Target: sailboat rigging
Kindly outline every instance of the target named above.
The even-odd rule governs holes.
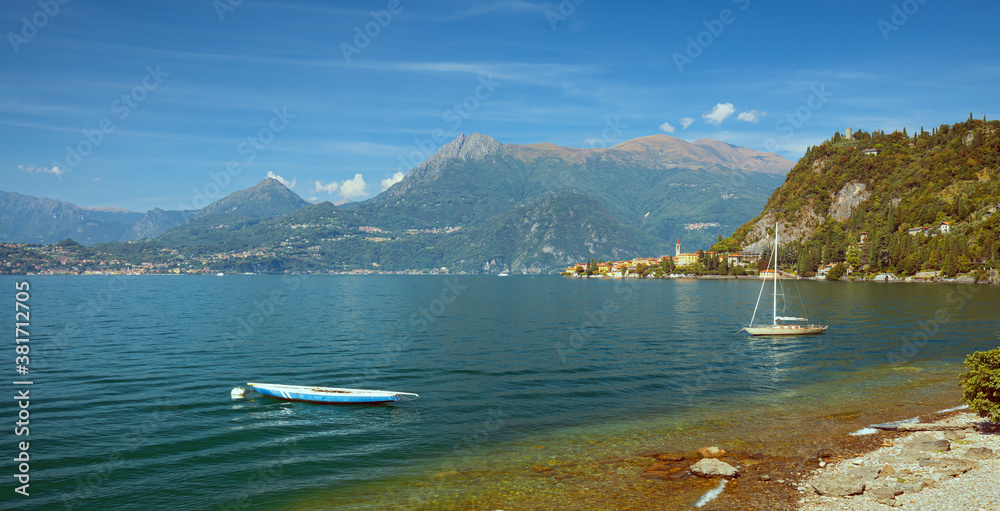
[[[773,266],[768,262],[772,269],[773,280],[772,303],[772,324],[754,325],[764,288],[768,282],[766,276],[762,280],[762,285],[750,324],[742,329],[750,334],[755,336],[770,335],[795,335],[816,334],[825,332],[829,326],[812,324],[806,318],[786,316],[779,316],[777,312],[778,282],[778,225],[776,221],[774,248],[772,252]]]

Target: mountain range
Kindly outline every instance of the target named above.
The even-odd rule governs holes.
[[[17,193],[0,191],[0,242],[50,244],[69,237],[83,244],[90,244],[111,241],[127,241],[156,236],[186,221],[195,211],[162,210],[158,208],[142,213],[115,208],[85,208],[67,202],[44,198],[37,198]]]
[[[245,251],[243,261],[227,260],[248,270],[279,270],[302,265],[312,270],[357,268],[408,269],[446,266],[465,271],[544,272],[591,258],[617,259],[668,253],[678,237],[692,250],[706,247],[755,216],[794,163],[777,156],[704,138],[692,143],[664,135],[642,137],[607,148],[578,149],[547,144],[505,145],[484,134],[458,136],[412,170],[399,182],[373,198],[344,210],[329,203],[310,204],[273,179],[266,179],[249,189],[237,191],[195,212],[154,210],[146,213],[92,211],[61,202],[7,193],[0,196],[0,218],[5,226],[20,226],[0,231],[0,241],[47,243],[68,237],[85,244],[145,239],[138,245],[129,243],[128,254],[172,249],[189,258],[222,252]],[[99,250],[123,252],[115,243],[102,243]]]

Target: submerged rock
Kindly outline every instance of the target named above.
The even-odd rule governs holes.
[[[684,460],[684,456],[679,454],[673,453],[663,453],[652,456],[656,459],[660,461],[680,461]]]
[[[733,478],[738,476],[738,470],[731,465],[715,458],[705,458],[691,466],[691,472],[698,476],[706,478],[721,477],[728,479]]]
[[[715,446],[711,446],[709,447],[704,447],[697,450],[697,455],[702,458],[718,458],[726,455],[726,451]]]

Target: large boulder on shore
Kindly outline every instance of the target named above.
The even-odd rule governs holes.
[[[739,475],[740,472],[735,467],[724,461],[713,458],[705,458],[691,466],[691,472],[698,477],[723,477],[727,479],[731,479]]]
[[[865,481],[861,478],[853,475],[845,474],[828,474],[816,478],[811,484],[814,490],[821,495],[842,497],[852,495],[857,495],[863,493],[865,488]]]
[[[869,489],[868,494],[869,498],[874,501],[884,505],[892,506],[896,505],[895,497],[904,493],[902,489],[886,486],[880,486]]]
[[[932,440],[924,440],[911,443],[906,445],[911,451],[918,452],[942,452],[950,450],[950,441],[943,439],[936,439]]]
[[[982,447],[975,447],[967,450],[965,457],[969,459],[976,460],[988,460],[994,458],[994,452],[990,448]]]

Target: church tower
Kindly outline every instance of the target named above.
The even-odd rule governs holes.
[[[680,257],[681,253],[681,245],[678,237],[677,242],[675,248],[675,257]]]

